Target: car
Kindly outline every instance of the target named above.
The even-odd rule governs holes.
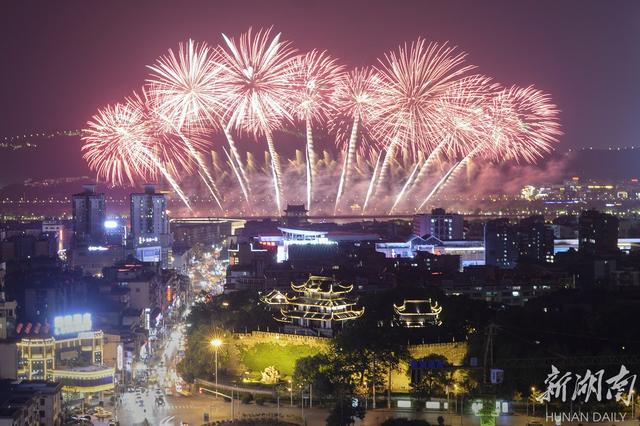
[[[77,417],[82,422],[87,422],[91,423],[91,416],[89,415],[81,415]]]

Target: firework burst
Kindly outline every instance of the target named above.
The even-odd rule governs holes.
[[[144,120],[149,138],[149,149],[163,164],[169,173],[174,176],[179,176],[185,172],[190,173],[195,168],[212,195],[219,208],[223,209],[218,190],[202,159],[202,154],[207,148],[208,144],[203,130],[199,129],[191,130],[188,139],[184,134],[169,118],[164,116],[157,107],[157,101],[152,97],[148,95],[147,91],[143,88],[140,95],[136,92],[126,99],[126,106],[130,109],[139,112]]]
[[[177,53],[170,49],[167,54],[159,58],[155,64],[147,67],[153,72],[147,80],[148,89],[155,99],[158,113],[171,120],[178,129],[204,126],[206,120],[210,123],[217,123],[220,112],[223,106],[221,102],[224,86],[220,84],[221,70],[214,59],[214,50],[204,43],[198,43],[190,40],[185,44],[180,44]]]
[[[225,206],[245,200],[249,212],[265,214],[275,206],[279,214],[283,201],[302,202],[315,213],[334,200],[334,213],[347,205],[354,212],[413,211],[420,210],[459,175],[471,161],[533,163],[550,152],[561,133],[557,109],[546,94],[534,88],[502,88],[483,75],[471,75],[472,66],[465,63],[465,54],[446,44],[429,43],[419,39],[383,56],[376,67],[354,69],[346,73],[328,53],[314,50],[301,55],[269,29],[256,31],[250,30],[233,39],[223,34],[223,45],[213,47],[190,40],[169,51],[148,68],[151,72],[143,91],[129,97],[122,103],[100,109],[83,132],[83,155],[98,177],[117,185],[135,184],[139,180],[163,177],[187,206],[188,202],[175,178],[197,171],[221,210],[226,212],[218,187],[226,189]],[[277,146],[273,137],[275,129],[286,133],[285,138],[305,139],[306,151],[296,150],[296,158],[280,164],[281,141]],[[244,161],[233,137],[243,138],[246,134],[266,139],[267,149],[263,157],[247,151]],[[321,151],[313,133],[326,123],[336,138],[337,154],[326,147]],[[213,147],[211,137],[221,129],[229,147]],[[211,172],[202,155],[210,151],[213,165]],[[306,132],[300,132],[292,123],[304,123]],[[424,199],[417,209],[408,200]],[[283,193],[283,175],[290,187]],[[425,188],[426,178],[435,185]]]
[[[550,96],[531,86],[524,88],[513,86],[498,92],[489,102],[485,113],[486,139],[485,153],[492,161],[499,161],[512,160],[518,162],[534,163],[552,150],[553,144],[557,143],[557,138],[562,134],[558,120],[558,108],[550,101]]]
[[[494,94],[486,103],[481,118],[482,131],[475,146],[459,161],[450,169],[432,190],[418,208],[419,210],[439,191],[445,188],[471,160],[477,157],[482,157],[494,162],[500,162],[509,161],[534,163],[552,150],[553,144],[557,143],[557,138],[562,134],[558,120],[559,111],[551,101],[548,95],[530,86],[526,88],[513,87],[507,89],[503,89]]]
[[[272,131],[281,126],[283,121],[292,119],[287,107],[291,95],[292,85],[290,67],[294,52],[287,42],[281,42],[279,33],[271,39],[271,30],[261,30],[255,33],[250,29],[236,40],[223,34],[226,47],[220,49],[220,65],[225,75],[224,96],[225,110],[224,115],[230,126],[242,131],[248,131],[257,136],[264,135],[267,140],[274,186],[277,210],[281,211],[281,196],[282,190],[280,160],[273,141]]]
[[[331,124],[336,134],[336,140],[340,145],[347,141],[343,166],[339,182],[334,209],[334,214],[339,207],[342,194],[349,185],[350,178],[353,173],[353,166],[356,156],[359,135],[366,142],[361,144],[362,152],[373,151],[374,147],[368,144],[371,139],[366,137],[367,133],[363,130],[375,124],[379,110],[375,108],[377,91],[382,81],[377,72],[369,68],[357,68],[339,78],[335,94],[335,104],[338,112],[334,116]]]
[[[343,68],[337,61],[325,52],[313,51],[295,57],[291,62],[291,71],[295,89],[292,91],[291,108],[296,118],[304,122],[306,129],[306,165],[307,187],[307,209],[312,210],[313,188],[314,176],[316,172],[316,158],[313,137],[313,125],[317,123],[323,123],[326,119],[335,109],[334,102],[337,82],[340,78]]]
[[[153,97],[153,103],[154,115],[161,117],[175,126],[175,131],[183,142],[198,165],[200,174],[211,194],[220,206],[219,196],[216,192],[215,185],[201,154],[194,145],[191,139],[191,131],[201,132],[205,127],[205,122],[217,123],[221,104],[220,68],[213,59],[213,51],[204,43],[199,44],[190,39],[187,44],[180,44],[177,55],[170,49],[166,55],[158,59],[155,65],[149,66],[152,73],[147,82],[149,91]]]
[[[134,186],[136,177],[145,179],[156,176],[156,170],[162,174],[172,186],[187,207],[190,208],[188,200],[175,180],[153,151],[153,140],[147,124],[141,111],[122,104],[117,104],[113,106],[108,106],[98,112],[87,124],[83,137],[84,145],[82,146],[83,156],[92,170],[96,171],[98,178],[102,178],[111,182],[115,185],[125,185],[127,180]]]
[[[375,130],[378,138],[386,143],[385,158],[381,166],[377,188],[386,180],[388,169],[397,147],[407,148],[414,159],[418,157],[418,152],[429,153],[443,136],[442,123],[449,112],[443,108],[442,98],[456,81],[475,67],[464,63],[466,53],[456,53],[455,48],[435,43],[428,44],[421,38],[415,42],[385,55],[378,68],[382,81],[379,99],[380,119]]]

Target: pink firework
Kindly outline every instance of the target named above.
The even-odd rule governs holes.
[[[148,179],[156,177],[156,172],[160,172],[174,189],[186,206],[190,209],[188,200],[175,180],[153,151],[154,142],[147,122],[141,110],[124,104],[117,104],[113,106],[109,106],[99,111],[88,124],[88,128],[83,131],[83,156],[92,170],[96,171],[98,177],[109,181],[114,185],[125,185],[127,179],[132,186],[136,183],[134,178]]]
[[[558,120],[559,110],[551,101],[550,96],[532,87],[523,88],[513,87],[501,90],[495,94],[487,101],[483,112],[482,123],[483,129],[482,138],[467,154],[464,158],[453,165],[427,196],[417,210],[421,210],[437,192],[443,190],[469,162],[478,157],[485,158],[491,161],[500,162],[512,160],[518,162],[522,161],[534,163],[552,150],[558,136],[562,134]]]
[[[288,107],[288,100],[292,98],[293,83],[290,68],[295,51],[290,47],[288,42],[281,42],[279,32],[271,39],[271,30],[260,30],[255,33],[250,29],[236,40],[223,34],[226,48],[221,48],[219,61],[224,77],[224,108],[226,121],[239,130],[248,131],[258,135],[269,133],[280,126],[283,120],[292,120]]]
[[[223,106],[221,99],[223,95],[222,89],[220,69],[215,59],[215,51],[204,43],[198,43],[190,40],[185,44],[180,44],[177,53],[170,49],[167,54],[159,58],[155,64],[148,66],[152,73],[147,82],[148,89],[157,102],[157,107],[159,114],[171,119],[178,129],[182,130],[183,126],[194,127],[202,126],[207,122],[218,124],[219,113]]]
[[[141,111],[120,104],[109,105],[98,111],[87,124],[87,128],[83,132],[84,145],[82,146],[83,156],[92,170],[96,171],[98,178],[108,181],[115,185],[124,185],[128,183],[133,186],[136,182],[136,178],[146,179],[154,176],[154,167],[146,153],[151,145],[151,141]]]
[[[498,86],[490,83],[491,79],[482,75],[473,75],[456,80],[439,100],[440,104],[437,108],[441,111],[439,126],[442,130],[443,136],[431,154],[446,156],[449,160],[454,160],[464,156],[469,152],[483,139],[484,125],[483,110]]]
[[[338,209],[342,195],[349,186],[358,147],[358,142],[360,138],[360,148],[363,153],[371,154],[369,143],[372,139],[367,137],[369,128],[375,125],[379,109],[374,106],[378,103],[377,94],[382,80],[375,70],[368,68],[357,68],[339,78],[334,100],[337,110],[331,121],[331,126],[336,135],[336,143],[341,144],[346,144],[345,156],[334,207],[334,214]]]
[[[294,87],[292,92],[291,107],[296,117],[305,123],[306,129],[306,165],[307,187],[307,207],[311,212],[313,196],[313,187],[316,171],[316,158],[313,137],[313,123],[322,123],[335,108],[333,101],[335,97],[336,85],[342,72],[343,67],[338,65],[337,61],[325,52],[314,51],[295,57],[290,66]]]
[[[391,162],[397,147],[407,150],[414,158],[418,158],[419,153],[429,153],[443,136],[442,122],[449,111],[443,109],[441,99],[457,80],[475,67],[464,64],[465,54],[455,52],[454,48],[435,43],[427,44],[422,38],[408,46],[401,47],[398,51],[386,54],[378,69],[382,78],[379,107],[380,115],[379,125],[375,129],[379,139],[386,143],[386,152],[376,187],[376,192],[386,179]]]
[[[198,166],[199,172],[209,191],[222,209],[215,183],[192,137],[192,131],[202,132],[207,124],[218,125],[222,106],[222,99],[221,69],[217,64],[213,50],[203,43],[199,44],[191,40],[186,44],[180,44],[177,56],[171,49],[166,56],[160,58],[154,66],[148,66],[154,72],[148,82],[149,90],[153,97],[155,113],[160,117],[175,126],[174,131],[181,139]]]
[[[330,125],[332,129],[336,134],[336,144],[341,145],[350,141],[355,126],[357,135],[359,139],[361,149],[371,154],[368,150],[373,148],[374,141],[367,129],[376,127],[380,111],[376,106],[381,83],[381,79],[377,71],[371,68],[357,68],[342,75],[338,82],[334,102],[336,106],[336,111],[331,120]]]
[[[484,125],[486,129],[486,141],[483,145],[483,154],[494,161],[505,161],[510,160],[533,163],[551,151],[558,138],[562,133],[558,119],[559,111],[551,101],[550,96],[532,86],[524,88],[514,86],[502,90],[493,96],[487,104],[484,120]]]
[[[146,123],[150,138],[150,148],[173,175],[193,172],[196,166],[196,162],[172,121],[159,113],[155,99],[144,88],[139,92],[134,92],[132,96],[126,99],[127,106],[133,109],[137,109],[142,115]],[[190,140],[196,150],[201,152],[206,150],[208,143],[204,137],[204,133],[198,130],[190,131]]]
[[[418,152],[429,152],[434,146],[442,135],[443,129],[439,125],[450,112],[443,108],[442,99],[456,82],[474,67],[464,63],[466,53],[456,53],[455,48],[435,43],[427,44],[422,38],[408,46],[407,45],[385,55],[378,68],[382,81],[379,97],[380,120],[376,130],[378,135],[390,145],[406,147],[414,154]]]
[[[394,207],[400,203],[404,195],[420,186],[432,165],[436,163],[440,163],[444,160],[455,161],[465,156],[484,142],[485,122],[485,107],[493,92],[497,89],[497,85],[490,85],[490,78],[480,75],[473,75],[456,80],[438,99],[439,106],[435,107],[440,111],[438,125],[442,130],[442,135],[434,148],[429,152],[413,182],[406,186],[409,191],[402,191],[396,200]]]
[[[271,38],[271,30],[261,30],[254,34],[251,29],[236,40],[223,35],[227,49],[220,48],[220,64],[224,76],[225,108],[224,117],[230,126],[242,131],[247,131],[266,137],[270,156],[277,211],[281,212],[281,198],[282,188],[279,156],[273,143],[272,132],[281,125],[283,120],[291,120],[292,116],[288,110],[288,100],[292,98],[291,62],[295,52],[288,43],[280,41],[280,33]]]
[[[305,54],[297,56],[291,61],[290,70],[292,76],[294,88],[292,92],[291,109],[298,120],[322,123],[336,108],[334,103],[337,85],[342,75],[344,67],[338,64],[337,60],[333,58],[325,51],[319,52],[314,50]]]

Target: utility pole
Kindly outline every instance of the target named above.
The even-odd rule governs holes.
[[[490,372],[493,365],[493,336],[495,332],[495,324],[491,323],[487,328],[486,335],[485,347],[483,365],[483,382],[485,385],[490,383]]]
[[[391,367],[389,367],[388,373],[388,377],[387,396],[387,408],[390,409],[391,407]]]
[[[373,375],[372,384],[372,393],[373,399],[372,408],[375,409],[376,407],[376,401],[375,378],[376,380],[375,371],[375,360],[372,360],[372,371]]]
[[[232,386],[231,391],[231,418],[233,422],[235,419],[235,413],[234,394],[234,389]]]

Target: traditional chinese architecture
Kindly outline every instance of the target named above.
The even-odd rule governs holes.
[[[353,286],[337,282],[334,278],[319,276],[310,276],[308,280],[301,284],[290,283],[294,295],[290,295],[274,290],[261,298],[263,302],[278,310],[275,319],[288,325],[284,328],[293,331],[311,331],[318,334],[330,336],[337,327],[341,327],[345,321],[353,320],[361,316],[364,312],[364,308],[358,308],[356,299],[345,296],[353,290]]]
[[[442,311],[442,307],[437,302],[433,302],[430,298],[425,300],[404,300],[403,304],[399,306],[394,304],[394,311],[400,323],[406,327],[413,328],[420,328],[429,325],[433,325],[438,326],[442,324],[439,316]]]
[[[307,217],[308,211],[305,207],[304,204],[300,205],[296,205],[288,204],[286,209],[284,211],[283,222],[288,226],[299,226],[308,223]]]

